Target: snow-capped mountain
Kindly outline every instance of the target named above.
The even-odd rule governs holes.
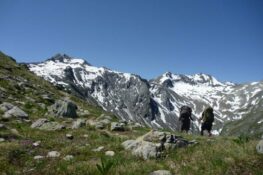
[[[106,110],[112,112],[124,120],[132,120],[152,127],[167,128],[175,130],[179,129],[179,124],[178,120],[179,112],[179,108],[183,105],[189,105],[193,110],[193,117],[195,120],[192,126],[192,131],[197,131],[201,124],[197,121],[205,107],[209,105],[213,107],[215,111],[216,119],[214,129],[214,133],[219,133],[222,129],[226,121],[238,120],[252,112],[255,106],[259,105],[258,109],[262,109],[263,89],[263,82],[256,82],[248,84],[235,84],[228,82],[221,82],[209,75],[204,74],[186,75],[179,75],[168,72],[155,79],[148,81],[136,75],[114,71],[103,67],[99,68],[93,66],[82,59],[74,58],[64,55],[58,54],[53,57],[41,63],[28,65],[29,69],[37,75],[42,77],[47,80],[70,91],[76,95],[90,102],[98,104]]]

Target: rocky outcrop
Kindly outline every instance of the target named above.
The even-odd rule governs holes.
[[[24,119],[28,119],[28,114],[22,110],[18,107],[13,105],[13,104],[5,102],[1,104],[0,107],[0,111],[1,109],[4,113],[5,112],[3,116],[3,118],[13,118]]]
[[[57,122],[52,122],[47,119],[43,118],[39,119],[32,124],[31,127],[32,128],[34,128],[42,130],[53,131],[65,129],[65,126]]]
[[[48,115],[50,115],[56,117],[61,117],[76,118],[77,116],[76,109],[77,111],[77,106],[72,102],[68,100],[57,100],[53,105],[48,108]]]
[[[122,143],[122,145],[126,150],[130,150],[131,151],[133,155],[141,157],[145,159],[145,160],[151,158],[158,158],[162,156],[165,150],[167,151],[173,149],[183,147],[194,144],[198,144],[197,143],[196,141],[188,141],[184,139],[181,137],[176,136],[168,132],[164,132],[156,131],[153,130],[148,133],[142,136],[135,140],[128,140]]]

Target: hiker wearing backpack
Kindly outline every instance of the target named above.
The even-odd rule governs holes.
[[[214,116],[213,109],[212,107],[208,107],[203,111],[202,116],[200,119],[201,122],[202,120],[201,131],[201,135],[203,135],[204,130],[207,130],[209,134],[209,136],[213,135],[211,133],[212,125],[214,121]]]
[[[189,131],[190,127],[190,120],[194,121],[193,120],[192,116],[191,118],[192,109],[188,106],[182,106],[180,109],[180,115],[179,120],[181,123],[181,132],[185,131],[187,133]]]

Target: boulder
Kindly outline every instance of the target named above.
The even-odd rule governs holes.
[[[44,156],[38,155],[36,156],[34,156],[34,160],[39,160],[44,159]]]
[[[52,158],[56,158],[60,156],[60,153],[57,151],[50,151],[52,152],[48,152],[47,157]]]
[[[115,152],[113,151],[106,151],[105,154],[107,156],[113,157],[115,154]]]
[[[66,134],[66,138],[72,140],[73,139],[73,135],[71,134]]]
[[[194,144],[197,142],[189,142],[180,137],[175,136],[168,132],[152,131],[151,131],[140,137],[135,140],[128,140],[122,143],[122,146],[127,150],[131,150],[132,154],[140,157],[143,157],[145,160],[151,158],[157,158],[161,157],[165,152],[164,151],[186,146],[191,145],[189,144]]]
[[[101,146],[97,148],[92,150],[92,151],[97,152],[99,152],[103,150],[104,148],[104,146]]]
[[[156,158],[157,154],[157,145],[153,143],[144,141],[134,140],[128,140],[124,142],[123,141],[122,146],[127,150],[131,150],[133,155],[137,156],[142,157],[146,160],[150,158]]]
[[[39,128],[40,130],[55,131],[65,129],[65,126],[57,122],[49,122],[44,124],[40,127]]]
[[[77,120],[73,122],[72,127],[72,129],[77,129],[86,125],[86,119],[77,119]]]
[[[32,128],[36,128],[42,130],[53,131],[65,129],[65,126],[60,124],[61,123],[55,122],[50,122],[48,119],[42,118],[40,119],[39,119],[32,124],[31,127]]]
[[[260,140],[256,147],[256,149],[259,154],[263,154],[263,139],[261,140]]]
[[[56,117],[61,117],[76,118],[77,116],[76,109],[77,111],[77,106],[72,102],[68,100],[57,100],[52,106],[48,107],[48,112],[49,110],[48,114],[53,116]]]
[[[170,171],[164,170],[158,170],[156,171],[155,171],[149,174],[150,175],[172,175]]]
[[[125,131],[124,125],[120,123],[114,122],[112,122],[111,125],[111,131]]]
[[[0,105],[0,109],[5,112],[3,116],[3,118],[10,118],[15,117],[21,119],[28,119],[28,114],[26,113],[18,107],[11,104],[12,103],[5,103],[7,102],[4,103]]]
[[[39,128],[40,127],[45,123],[49,122],[49,120],[44,118],[41,118],[37,120],[31,125],[31,128]]]
[[[3,102],[5,103],[0,104],[0,110],[4,112],[5,112],[13,108],[15,106],[12,104],[7,102]]]
[[[66,161],[69,161],[75,158],[74,157],[73,155],[66,155],[63,159]]]

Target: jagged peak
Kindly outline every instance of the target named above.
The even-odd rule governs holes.
[[[50,58],[46,60],[49,61],[59,62],[66,63],[72,63],[85,64],[91,66],[91,64],[90,64],[84,59],[73,57],[70,56],[66,54],[56,53],[58,54],[56,54]]]

